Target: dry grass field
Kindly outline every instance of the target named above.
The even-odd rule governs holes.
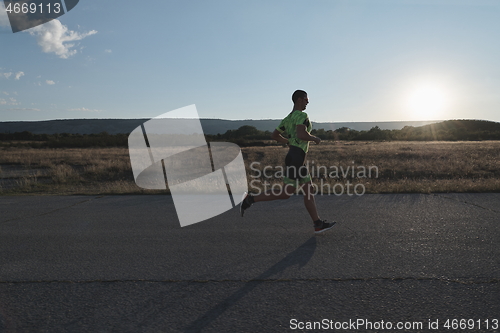
[[[425,193],[448,192],[500,192],[500,141],[483,141],[481,142],[323,142],[318,146],[312,145],[308,154],[309,168],[315,183],[321,186],[328,183],[331,187],[323,186],[324,190],[333,192],[335,184],[339,184],[337,193],[349,181],[351,185],[362,184],[368,193]],[[252,161],[261,161],[263,165],[281,165],[288,150],[278,147],[266,147],[266,149],[250,148],[244,150],[250,177],[260,174],[249,166]]]
[[[323,142],[317,146],[313,144],[308,154],[309,168],[318,189],[326,192],[339,194],[342,189],[346,195],[348,190],[368,193],[425,193],[448,192],[500,192],[500,141],[481,141],[479,142]],[[40,149],[24,148],[0,148],[0,194],[114,194],[165,193],[165,191],[143,190],[134,184],[127,148]],[[281,184],[280,170],[288,149],[277,146],[242,148],[250,189],[254,192],[274,184]],[[261,171],[266,167],[266,175]]]

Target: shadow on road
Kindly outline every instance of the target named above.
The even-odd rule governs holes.
[[[272,276],[284,271],[287,268],[296,265],[302,267],[306,265],[312,257],[316,249],[316,238],[312,237],[284,258],[257,277],[248,282],[241,288],[194,321],[184,332],[188,333],[193,332],[198,332],[215,320],[229,308],[236,303],[242,298],[251,292],[255,288],[264,282]]]

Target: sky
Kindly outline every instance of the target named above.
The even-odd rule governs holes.
[[[2,0],[0,11],[0,121],[99,118],[150,118],[194,103],[201,118],[240,119],[281,119],[292,110],[291,94],[298,88],[307,91],[310,102],[306,111],[313,122],[352,122],[467,119],[500,120],[500,1],[494,0],[421,0],[325,0],[301,1],[293,0],[251,1],[234,0],[186,1],[153,0],[149,1],[100,1],[80,0],[77,6],[59,18],[25,31],[12,33]]]

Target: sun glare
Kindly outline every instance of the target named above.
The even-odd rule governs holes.
[[[406,103],[407,108],[411,111],[413,119],[428,120],[441,119],[449,103],[447,94],[444,89],[437,85],[431,84],[418,85],[413,91],[411,91],[407,98]]]

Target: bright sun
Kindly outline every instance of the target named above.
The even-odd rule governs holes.
[[[437,119],[443,116],[443,114],[448,105],[448,98],[446,92],[440,86],[431,84],[424,84],[416,87],[408,96],[406,103],[407,107],[411,111],[414,118],[418,118],[422,120],[430,120]]]

